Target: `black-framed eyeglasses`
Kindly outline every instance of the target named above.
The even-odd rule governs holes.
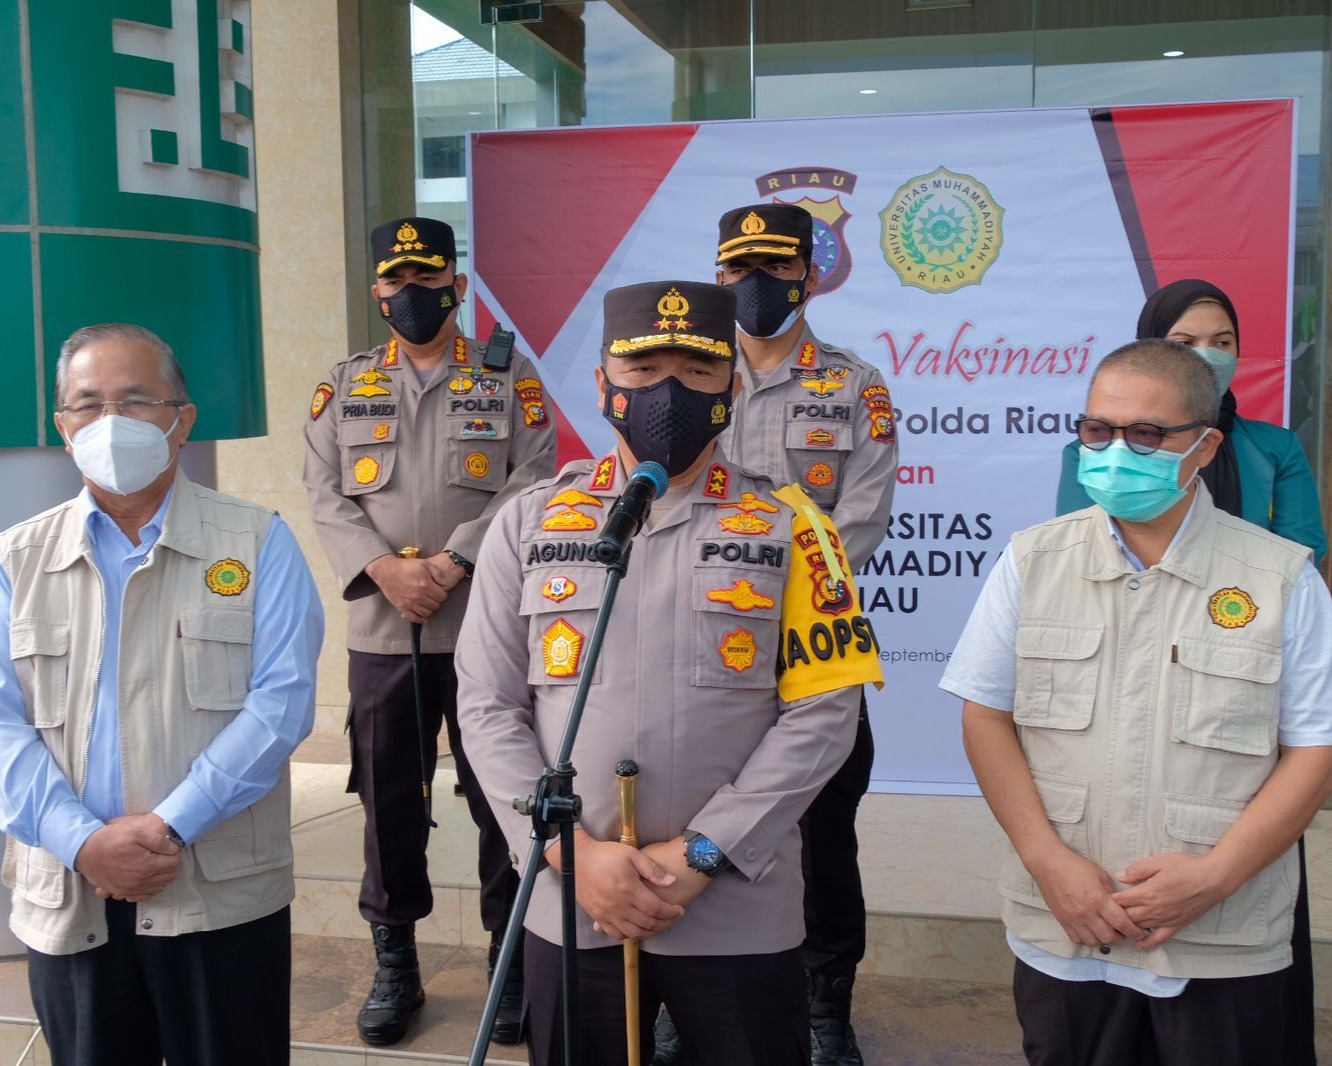
[[[149,400],[136,398],[118,401],[90,400],[83,400],[70,404],[60,404],[56,410],[78,419],[98,418],[107,413],[108,408],[116,408],[118,413],[128,418],[143,421],[149,420],[157,410],[164,407],[179,408],[185,406],[189,401],[184,400],[164,399]]]
[[[1209,425],[1206,420],[1197,420],[1176,426],[1164,427],[1145,422],[1137,422],[1125,425],[1117,425],[1085,416],[1076,420],[1075,427],[1080,443],[1093,450],[1100,451],[1109,446],[1117,432],[1121,433],[1129,449],[1140,455],[1151,454],[1160,448],[1166,436]]]

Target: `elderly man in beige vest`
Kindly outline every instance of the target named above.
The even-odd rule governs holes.
[[[1028,1060],[1035,1064],[1266,1066],[1283,1061],[1280,1017],[1296,884],[1294,844],[1329,792],[1332,775],[1332,604],[1305,548],[1216,509],[1197,474],[1217,451],[1217,386],[1212,370],[1186,347],[1151,339],[1127,345],[1104,359],[1093,378],[1080,431],[1079,479],[1096,505],[1016,534],[986,583],[941,684],[964,700],[964,740],[978,783],[1013,846],[999,877],[1003,919],[1016,961],[1014,992]]]
[[[82,328],[63,343],[56,371],[56,422],[86,485],[81,495],[0,535],[0,826],[8,836],[2,875],[13,892],[12,930],[29,949],[29,987],[54,1062],[63,1066],[193,1064],[221,1066],[287,1063],[289,1056],[290,903],[294,895],[287,760],[314,720],[314,679],[324,620],[314,584],[290,530],[274,512],[197,486],[179,468],[179,455],[196,417],[180,368],[167,344],[138,326],[112,324]]]

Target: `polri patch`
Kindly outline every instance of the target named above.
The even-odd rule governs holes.
[[[542,596],[556,603],[563,601],[576,593],[577,589],[576,583],[566,576],[556,576],[545,582],[541,590]]]
[[[310,404],[310,416],[312,421],[316,420],[322,415],[329,401],[334,395],[334,387],[328,383],[320,383],[315,390]]]

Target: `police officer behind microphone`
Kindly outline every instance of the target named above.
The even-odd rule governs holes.
[[[609,572],[593,553],[609,510],[638,463],[654,459],[667,469],[670,485],[636,538],[592,682],[573,758],[583,810],[574,845],[579,909],[580,1041],[587,1062],[626,1061],[621,939],[640,939],[640,1014],[650,1018],[664,1001],[692,1058],[705,1066],[795,1066],[809,1062],[808,1014],[800,947],[804,934],[798,817],[852,747],[862,683],[880,678],[874,635],[859,609],[836,531],[802,492],[773,487],[726,460],[714,440],[730,419],[735,360],[734,296],[710,284],[662,280],[609,291],[597,398],[620,437],[609,456],[568,464],[554,480],[528,488],[500,511],[485,538],[458,647],[459,720],[474,769],[516,854],[529,849],[530,824],[510,803],[528,792],[557,749]],[[527,918],[526,971],[531,1062],[542,1066],[561,1063],[559,842],[550,844]],[[638,850],[621,843],[615,767],[630,756],[638,762]],[[641,1055],[650,1059],[652,1035],[645,1029]]]

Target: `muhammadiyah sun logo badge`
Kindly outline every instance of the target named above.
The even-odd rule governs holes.
[[[1258,608],[1249,594],[1238,587],[1229,587],[1218,590],[1209,599],[1209,613],[1214,623],[1226,629],[1242,628],[1255,618]]]
[[[234,559],[224,559],[216,562],[207,569],[205,579],[207,586],[212,592],[224,596],[235,596],[243,592],[248,585],[250,573],[243,563]]]
[[[1002,245],[1002,210],[986,186],[973,176],[950,171],[941,166],[931,173],[914,177],[898,188],[887,206],[879,213],[882,227],[881,245],[886,262],[898,275],[902,284],[934,293],[950,293],[966,285],[977,284],[996,259]]]

